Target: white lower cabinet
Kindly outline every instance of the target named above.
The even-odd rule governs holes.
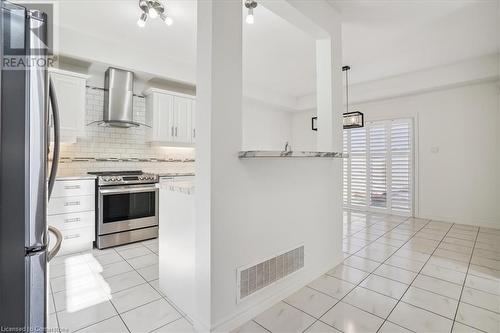
[[[91,179],[83,180],[57,180],[54,186],[51,198],[48,205],[48,225],[52,225],[63,233],[63,240],[59,254],[65,254],[83,251],[92,248],[95,237],[95,181]]]
[[[147,141],[160,145],[175,146],[193,146],[196,133],[194,125],[195,111],[195,100],[193,96],[185,95],[158,89],[152,88],[144,92],[146,99],[146,122],[150,127],[147,132]]]

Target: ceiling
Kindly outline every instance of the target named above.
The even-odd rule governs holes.
[[[340,11],[343,21],[343,51],[344,63],[351,65],[351,82],[363,82],[439,66],[498,52],[500,35],[500,22],[499,3],[495,0],[395,0],[391,1],[383,0],[346,1],[328,0],[332,5]]]
[[[499,48],[499,23],[498,2],[494,0],[463,0],[443,1],[421,0],[390,1],[384,0],[345,1],[329,0],[330,4],[340,11],[343,19],[343,47],[344,63],[351,66],[351,82],[364,82],[442,65],[497,52]],[[109,63],[181,82],[194,84],[196,60],[196,0],[168,0],[168,9],[175,22],[168,28],[158,19],[150,21],[143,30],[136,26],[139,11],[136,0],[121,0],[119,7],[116,0],[103,0],[91,2],[80,0],[59,0],[60,52],[79,59]],[[244,86],[258,87],[264,90],[295,97],[306,95],[315,92],[314,41],[303,33],[262,6],[258,6],[255,11],[255,25],[243,24]]]

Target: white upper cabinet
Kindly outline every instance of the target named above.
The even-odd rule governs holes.
[[[72,143],[76,142],[77,138],[84,136],[85,132],[86,87],[87,75],[66,71],[54,68],[49,68],[49,75],[53,82],[59,109],[61,142]]]
[[[144,92],[146,99],[146,124],[150,127],[147,132],[147,140],[160,145],[179,146],[191,146],[194,142],[193,137],[195,132],[194,127],[194,114],[193,110],[194,102],[194,97],[152,88]]]

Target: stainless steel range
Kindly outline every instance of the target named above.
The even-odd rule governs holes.
[[[158,175],[146,173],[139,171],[115,171],[111,172],[89,172],[89,174],[97,175],[96,184],[97,189],[96,208],[96,246],[100,249],[139,241],[158,237],[158,214],[159,190],[157,184],[159,180]]]

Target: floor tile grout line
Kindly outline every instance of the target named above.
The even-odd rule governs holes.
[[[174,311],[176,311],[181,317],[177,319],[184,318],[185,318],[185,315],[179,311],[175,305],[170,301],[168,299],[161,291],[156,290],[153,285],[142,276],[135,267],[132,266],[121,254],[116,251],[120,257],[124,260],[132,267],[135,272],[141,276],[145,281],[146,282],[142,284],[147,284],[154,290],[159,294],[160,298],[154,300],[143,304],[136,307],[128,310],[122,313],[126,313],[148,304],[152,303],[159,300],[160,299],[164,299],[167,303],[173,307]],[[140,269],[156,265],[157,264],[152,264],[154,265],[149,265],[144,267],[138,268]],[[135,286],[122,290],[122,291],[130,289],[135,287],[137,286]],[[159,257],[159,254],[153,253],[158,257]],[[160,327],[162,327],[167,325],[170,323],[168,323]],[[151,280],[153,281],[157,280],[156,278],[155,280]]]
[[[327,324],[320,320],[321,317],[322,317],[337,305],[344,298],[353,290],[357,288],[366,277],[360,281],[357,285],[353,283],[354,287],[347,293],[341,298],[321,316],[317,319],[302,331],[305,332],[317,322],[319,321],[323,323],[328,326],[340,331],[342,330],[340,330],[328,324]],[[409,217],[408,217],[396,225],[388,231],[379,237],[372,241],[367,243],[367,244],[354,253],[349,256],[348,255],[348,259],[350,257],[375,241],[398,226],[409,220]],[[327,294],[315,289],[311,287],[308,288],[310,288],[335,299],[337,299]],[[343,263],[347,258],[344,258],[341,264],[340,262],[339,265],[343,264]],[[345,281],[336,277],[333,277],[342,281]],[[367,276],[367,277],[372,274],[370,272]],[[379,264],[376,269],[381,266]],[[347,281],[346,282],[352,284],[351,282]],[[359,309],[361,310],[366,312],[365,310]],[[332,268],[333,269],[336,267]]]
[[[99,324],[105,321],[114,317],[118,316],[118,313],[111,316],[90,324],[84,326],[79,328],[76,330],[71,332],[77,333],[81,331],[94,325]],[[65,328],[66,331],[69,332],[70,332],[70,330]]]
[[[418,276],[430,259],[436,250],[439,246],[441,244],[442,240],[437,244],[437,245],[432,253],[431,253],[429,257],[418,273],[415,276],[411,282],[408,287],[401,296],[397,303],[394,306],[389,313],[384,322],[387,321],[390,316],[395,309],[402,300],[404,296],[410,288]],[[453,227],[454,223],[452,223],[449,228],[445,235],[444,235],[442,239],[444,239],[451,229]],[[432,220],[429,220],[429,221],[426,225],[432,222]],[[377,333],[378,333],[383,324],[382,325],[377,331]],[[424,310],[433,313],[433,312],[423,309]],[[407,303],[403,301],[403,303],[407,304],[409,303]],[[411,304],[409,304],[413,306],[415,305]],[[423,228],[419,230],[419,231],[423,229]],[[401,326],[405,328],[407,327]]]
[[[459,298],[455,312],[453,321],[452,326],[450,332],[452,332],[455,324],[462,297],[468,277],[468,273],[471,265],[475,247],[481,228],[478,228],[475,238],[474,242],[474,246],[472,251],[467,269],[464,280],[462,286]]]
[[[155,289],[136,269],[114,248],[113,249],[116,254],[121,257],[123,261],[127,262],[132,268],[144,281],[144,282],[134,286],[117,291],[115,293],[126,291],[141,285],[147,284],[157,292],[160,297],[154,300],[145,303],[130,309],[120,314],[111,300],[108,300],[115,310],[117,314],[120,318],[129,332],[131,332],[123,319],[121,315],[149,304],[154,302],[160,299],[164,298],[162,294]],[[111,318],[112,317],[96,322],[88,326],[84,327],[78,330],[81,330],[102,322]],[[168,325],[170,322],[162,326],[161,326],[162,327]],[[117,276],[123,273],[113,275]],[[154,265],[144,266],[147,267]],[[139,248],[139,246],[133,248]],[[179,313],[182,316],[179,319],[184,317]],[[140,244],[145,247],[142,243]],[[173,309],[177,312],[179,311]],[[141,269],[143,268],[145,267],[141,267]],[[130,272],[133,270],[129,271]]]
[[[331,327],[333,327],[333,326],[330,325],[322,321],[321,320],[322,317],[339,303],[350,293],[358,287],[359,287],[361,283],[369,277],[369,276],[374,273],[370,273],[365,277],[358,282],[351,290],[342,297],[339,300],[336,304],[329,308],[327,312],[317,320],[315,321],[320,321],[325,324]],[[386,233],[390,232],[399,226],[403,224],[411,219],[411,217],[408,217],[405,219],[388,231]],[[403,244],[395,251],[397,252],[403,246],[411,239],[413,238],[416,233],[415,233]],[[395,252],[392,254],[382,262],[377,267],[375,270],[382,266]],[[430,224],[430,220],[429,219],[426,224],[421,227],[420,228],[417,232],[424,228],[429,222]],[[361,309],[360,310],[372,315],[376,315],[360,308],[356,307],[356,308]],[[382,327],[386,320],[384,320],[381,325],[377,331]],[[375,241],[385,235],[385,234],[381,235],[381,236],[374,240]],[[306,330],[314,324],[314,323],[309,326]],[[339,280],[346,281],[346,280],[339,279]],[[348,303],[345,304],[348,304],[352,306],[352,305]],[[380,319],[381,317],[376,316]],[[362,250],[361,248],[358,252]],[[351,282],[347,281],[348,282],[352,284]],[[338,329],[334,327],[336,329],[339,330]]]
[[[178,320],[182,319],[183,318],[182,316],[178,318],[158,327],[153,328],[152,330],[148,331],[148,333],[150,333],[154,332],[154,331],[166,326],[167,326],[177,321]]]
[[[263,326],[253,319],[251,320],[249,320],[253,322],[264,329],[266,331],[270,333],[272,333],[272,332]]]
[[[118,310],[114,304],[111,300],[109,300],[111,304],[117,313],[120,319],[128,331],[130,333],[131,333],[131,330],[130,329],[122,317]]]

